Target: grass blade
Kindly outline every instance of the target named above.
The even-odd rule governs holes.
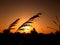
[[[52,20],[54,24],[58,25],[58,23],[54,20]]]
[[[50,27],[46,27],[48,28],[56,30],[57,29]]]
[[[56,19],[59,24],[59,19],[57,15],[56,18]]]
[[[34,23],[32,22],[35,18],[40,17],[38,16],[42,14],[41,13],[37,13],[39,14],[33,16],[30,18],[24,23],[16,30],[18,30],[22,27],[26,26],[25,25],[25,23],[27,27],[28,25],[28,23]]]
[[[16,20],[11,24],[10,25],[8,29],[11,29],[14,25],[15,27],[15,25],[19,20],[19,18]]]

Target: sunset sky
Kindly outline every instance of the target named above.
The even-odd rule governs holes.
[[[43,14],[39,17],[41,18],[36,18],[34,21],[34,23],[32,23],[33,27],[35,28],[37,32],[42,33],[49,33],[57,31],[52,29],[47,28],[47,26],[54,27],[52,28],[58,29],[57,25],[55,25],[52,21],[52,20],[56,20],[55,16],[57,15],[59,18],[60,20],[60,1],[58,0],[7,0],[9,1],[5,0],[0,0],[0,32],[4,31],[3,30],[8,28],[10,24],[16,20],[18,18],[20,18],[19,22],[17,23],[15,27],[16,29],[15,30],[22,24],[26,21],[31,17],[34,15],[36,15],[36,14],[41,12]]]

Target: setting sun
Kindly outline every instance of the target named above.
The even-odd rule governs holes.
[[[21,29],[17,32],[24,33],[30,33],[32,30],[32,26],[27,26],[20,28]]]
[[[22,27],[24,30],[29,30],[31,28],[28,26]]]

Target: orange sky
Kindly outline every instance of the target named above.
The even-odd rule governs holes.
[[[53,27],[57,29],[57,26],[51,21],[53,20],[51,19],[56,20],[54,16],[57,15],[60,19],[60,1],[56,0],[48,0],[50,1],[46,0],[24,0],[16,1],[18,0],[14,1],[8,1],[4,0],[6,1],[2,0],[4,1],[0,1],[0,31],[1,33],[4,29],[8,28],[8,27],[12,22],[18,18],[20,18],[20,20],[16,26],[16,29],[23,23],[27,20],[32,16],[38,13],[39,12],[43,13],[42,14],[42,16],[41,17],[36,19],[36,21],[35,19],[33,24],[32,24],[34,28],[35,26],[36,30],[36,31],[42,33],[40,32],[44,33],[48,33],[55,32],[55,30],[49,29],[46,27],[49,26]]]

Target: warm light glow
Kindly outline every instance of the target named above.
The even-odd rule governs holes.
[[[24,30],[29,30],[31,28],[28,26],[22,27]]]
[[[30,33],[32,31],[32,27],[31,26],[27,26],[20,28],[24,30],[21,30],[18,32],[23,33]]]

